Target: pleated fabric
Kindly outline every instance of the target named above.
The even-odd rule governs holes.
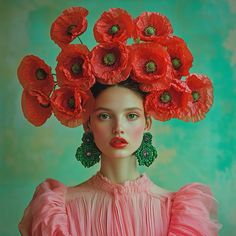
[[[169,192],[154,184],[145,173],[135,180],[127,181],[122,184],[117,184],[113,183],[99,172],[82,184],[72,187],[68,187],[56,180],[52,179],[47,179],[37,187],[33,197],[27,208],[25,210],[24,215],[19,225],[19,229],[22,235],[27,236],[35,235],[40,236],[109,236],[216,236],[221,226],[216,219],[217,215],[217,205],[208,186],[198,183],[189,184],[183,187],[176,192]]]

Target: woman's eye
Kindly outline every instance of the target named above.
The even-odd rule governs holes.
[[[129,115],[128,113],[128,117],[130,120],[134,120],[138,118],[139,116],[138,115],[134,113],[130,113]]]
[[[106,120],[110,118],[109,114],[105,113],[102,113],[98,115],[98,118],[102,120]]]

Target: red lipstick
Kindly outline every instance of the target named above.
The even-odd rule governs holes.
[[[112,147],[117,148],[125,148],[123,147],[127,146],[128,142],[123,138],[119,137],[115,137],[111,139],[110,144]]]

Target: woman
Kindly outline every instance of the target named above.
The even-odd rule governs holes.
[[[87,50],[82,46],[66,46],[58,56],[57,75],[58,83],[61,87],[50,96],[47,87],[43,86],[38,89],[38,82],[27,84],[22,73],[25,62],[21,63],[18,75],[24,89],[22,100],[23,111],[27,119],[35,125],[40,125],[45,122],[52,110],[62,124],[73,127],[83,123],[84,133],[81,146],[77,149],[76,157],[85,167],[89,167],[101,161],[100,170],[88,180],[76,186],[68,187],[56,180],[48,179],[38,186],[32,200],[26,209],[19,225],[19,229],[22,235],[128,235],[167,236],[194,235],[217,235],[220,226],[214,218],[216,214],[216,206],[209,187],[198,183],[193,183],[185,186],[176,192],[171,192],[161,188],[153,183],[145,173],[141,174],[137,169],[137,162],[141,165],[150,166],[157,156],[157,152],[152,143],[152,137],[149,131],[152,124],[151,116],[162,121],[172,118],[195,121],[201,119],[209,109],[211,103],[205,91],[209,93],[209,81],[204,76],[190,75],[185,83],[176,78],[185,74],[189,63],[176,57],[171,58],[172,46],[173,42],[183,49],[182,39],[164,38],[157,44],[135,45],[127,49],[124,45],[114,42],[100,44],[94,48],[87,58]],[[120,32],[122,24],[115,24],[106,31],[111,40],[118,38],[123,41],[124,35]],[[38,67],[35,76],[37,80],[50,80],[49,76],[45,75],[46,69],[38,71],[44,67]],[[120,9],[112,9],[100,18],[116,15],[128,14]],[[144,37],[155,37],[155,28],[145,27]],[[98,21],[95,25],[95,36],[98,41],[104,40],[100,34]],[[69,55],[73,54],[78,49],[76,57],[72,58],[71,63],[60,63]],[[207,105],[200,109],[196,110],[204,98]],[[83,80],[72,81],[71,76],[80,76]],[[63,18],[72,13],[72,9],[63,12]],[[31,116],[30,109],[35,109],[34,117]],[[86,13],[84,9],[73,9],[80,12]],[[35,118],[36,112],[40,113],[40,119]],[[89,82],[85,81],[91,71]],[[169,22],[166,27],[171,32]],[[60,40],[59,46],[66,42]],[[163,42],[167,43],[164,47],[160,46]],[[144,49],[146,54],[140,57]],[[46,114],[42,117],[41,109]],[[84,69],[92,66],[92,70]],[[136,19],[137,26],[140,19]],[[49,109],[48,114],[44,109]]]

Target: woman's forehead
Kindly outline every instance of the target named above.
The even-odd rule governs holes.
[[[96,107],[94,110],[94,112],[101,111],[99,110],[105,111],[112,112],[117,109],[113,108],[115,107],[111,108],[107,107],[103,106],[104,107]],[[123,111],[142,111],[144,110],[140,107],[121,107]]]
[[[143,110],[143,99],[133,91],[127,88],[123,87],[114,86],[106,89],[95,99],[95,109],[102,108],[104,108],[112,110],[120,108],[128,110],[129,109],[138,108],[142,110]]]

